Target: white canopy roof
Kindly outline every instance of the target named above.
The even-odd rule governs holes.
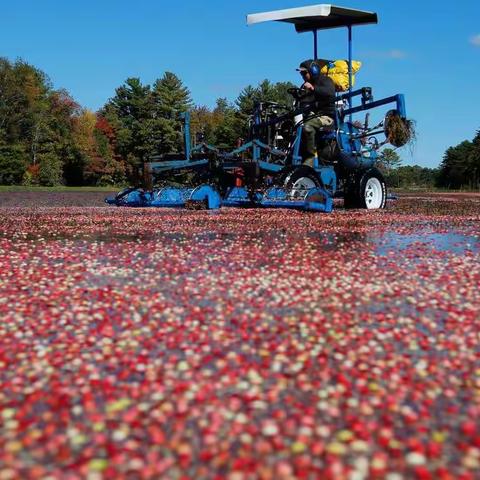
[[[280,21],[294,24],[296,31],[301,32],[364,24],[374,24],[378,22],[377,13],[351,9],[336,6],[329,4],[321,4],[319,5],[301,7],[247,15],[247,25],[271,21]]]

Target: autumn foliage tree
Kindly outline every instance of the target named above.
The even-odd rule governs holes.
[[[37,161],[37,146],[44,114],[48,109],[48,102],[51,89],[50,83],[45,74],[25,62],[18,60],[13,63],[4,58],[0,58],[0,182],[8,184],[20,183],[29,165]]]
[[[96,148],[94,157],[92,162],[86,173],[92,179],[99,185],[120,185],[126,181],[126,165],[119,154],[116,151],[116,140],[115,131],[106,118],[98,115],[94,130],[95,144]]]

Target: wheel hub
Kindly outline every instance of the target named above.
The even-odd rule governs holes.
[[[365,202],[367,209],[377,209],[382,206],[383,196],[383,190],[381,182],[376,178],[373,177],[368,179],[365,189]]]
[[[300,177],[293,183],[290,192],[290,197],[293,199],[297,199],[304,198],[307,192],[313,188],[317,186],[313,179],[306,177]]]

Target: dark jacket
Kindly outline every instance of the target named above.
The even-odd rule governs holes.
[[[335,119],[335,104],[336,96],[335,85],[332,79],[320,73],[309,82],[314,86],[315,91],[311,91],[301,100],[300,105],[303,108],[310,106],[311,107],[311,111],[319,115],[325,115]]]

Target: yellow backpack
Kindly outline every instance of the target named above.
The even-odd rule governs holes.
[[[344,60],[336,60],[334,61],[329,61],[320,69],[321,73],[331,78],[335,84],[336,90],[341,92],[349,90],[349,74],[348,61]],[[362,65],[362,63],[358,61],[352,61],[352,88],[355,83],[355,74],[358,72]]]

